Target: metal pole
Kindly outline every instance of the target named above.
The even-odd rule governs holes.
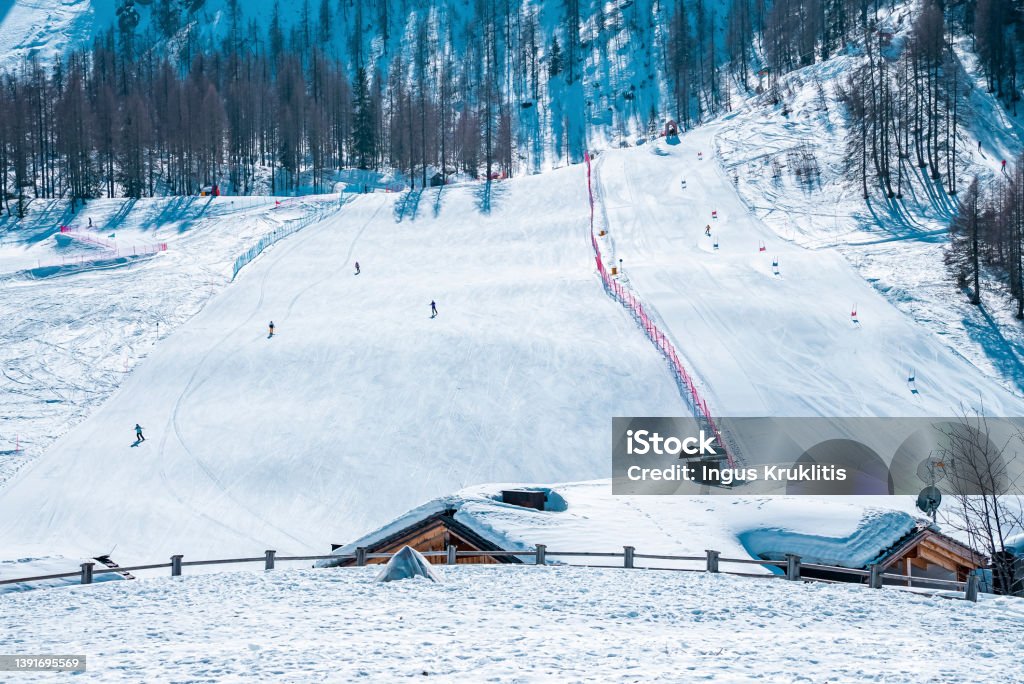
[[[367,551],[366,547],[357,547],[356,552],[356,566],[366,566],[366,557]]]
[[[81,564],[81,578],[80,583],[84,585],[93,583],[93,569],[95,564],[91,562],[86,562]]]
[[[546,544],[536,544],[536,556],[535,565],[546,565]]]
[[[635,547],[631,546],[624,546],[624,568],[634,568],[634,557]]]
[[[457,549],[455,545],[447,545],[447,565],[456,565],[457,561]]]
[[[181,576],[182,570],[181,562],[184,555],[171,555],[171,573],[172,577]]]
[[[275,567],[275,562],[276,550],[265,550],[265,570],[273,570]]]

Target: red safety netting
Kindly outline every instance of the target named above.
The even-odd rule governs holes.
[[[591,175],[591,160],[588,152],[585,156],[590,214],[590,233],[598,271],[607,292],[631,312],[649,338],[667,359],[688,402],[693,408],[695,416],[706,424],[721,445],[730,466],[734,465],[733,457],[726,446],[722,435],[695,383],[684,367],[674,346],[648,313],[639,298],[627,288],[623,287],[619,280],[608,273],[595,230],[594,218],[595,204]]]

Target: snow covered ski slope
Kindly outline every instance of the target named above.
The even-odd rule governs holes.
[[[121,564],[183,553],[192,558],[279,551],[328,551],[330,542],[344,543],[427,500],[475,483],[494,481],[560,481],[607,476],[609,421],[613,415],[675,414],[685,410],[662,360],[623,310],[609,304],[593,274],[582,167],[497,184],[489,201],[476,185],[424,193],[417,203],[392,194],[359,195],[331,218],[281,242],[250,264],[192,320],[164,339],[106,403],[0,491],[0,550],[4,555],[113,553]],[[133,449],[135,423],[142,425],[147,440]],[[437,301],[439,316],[430,319],[430,300]],[[268,340],[267,325],[273,319],[277,332]]]
[[[703,392],[712,410],[725,416],[943,416],[956,414],[961,405],[983,406],[989,415],[1023,415],[1024,403],[887,302],[834,249],[807,249],[785,241],[748,211],[712,154],[716,125],[709,125],[684,136],[676,146],[662,140],[640,148],[604,152],[595,166],[600,215],[605,214],[616,261],[621,258],[626,277],[645,302],[651,304],[663,320],[692,373],[703,383]],[[915,374],[917,394],[907,381]]]

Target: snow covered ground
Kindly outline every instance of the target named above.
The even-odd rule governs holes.
[[[867,282],[914,325],[937,336],[944,345],[1015,394],[1024,393],[1024,331],[1014,317],[1007,293],[985,289],[983,309],[970,305],[966,296],[956,290],[942,261],[949,223],[956,203],[909,161],[904,164],[903,200],[883,200],[877,190],[866,204],[857,180],[848,177],[845,138],[847,130],[846,114],[835,91],[857,63],[852,55],[839,55],[827,61],[783,76],[781,88],[788,114],[756,97],[740,103],[736,110],[719,122],[714,140],[715,151],[747,208],[784,241],[813,250],[823,249],[844,257]],[[988,93],[967,43],[957,50],[973,89],[968,91],[966,121],[958,144],[959,190],[964,190],[975,175],[984,181],[999,175],[1000,159],[1013,159],[1020,153],[1022,128]],[[906,357],[902,373],[916,372],[919,385],[934,373],[933,364],[928,359],[918,362]],[[909,5],[896,5],[891,25],[906,27]],[[797,173],[811,168],[817,173]],[[940,388],[941,378],[931,379]],[[990,415],[998,412],[989,404]]]
[[[873,289],[839,252],[828,248],[809,249],[784,240],[746,209],[727,176],[710,156],[720,124],[709,124],[684,136],[679,146],[658,142],[645,148],[604,152],[597,165],[598,184],[616,252],[632,285],[660,314],[694,373],[703,380],[711,411],[733,416],[954,416],[962,402],[970,407],[983,403],[991,415],[1022,415],[1024,400],[954,352],[927,327],[916,324]],[[906,380],[910,369],[916,369],[919,395],[912,394]],[[778,259],[780,275],[773,275],[772,261]],[[856,307],[859,323],[850,320]],[[688,187],[679,188],[684,176]]]
[[[184,197],[148,200],[94,200],[73,216],[64,200],[32,202],[26,219],[17,223],[7,216],[0,220],[0,321],[0,417],[0,486],[107,399],[159,341],[197,313],[207,300],[230,283],[234,258],[264,236],[314,215],[337,210],[337,195],[275,204],[275,198],[218,198]],[[67,224],[78,237],[63,241],[58,228]],[[146,254],[163,243],[168,250]]]
[[[683,572],[517,566],[439,568],[444,583],[415,580],[374,583],[379,567],[234,573],[98,585],[0,596],[0,633],[4,633],[7,652],[86,654],[89,678],[105,681],[344,680],[392,681],[409,677],[459,681],[677,681],[950,682],[1010,681],[1024,658],[1024,603],[1014,599],[985,597],[977,604],[900,591]],[[62,681],[67,675],[35,675],[33,681]]]
[[[0,47],[0,67],[13,65],[19,59],[35,53],[48,60],[73,49],[87,46],[99,29],[110,25],[115,15],[116,0],[1,0],[0,5]]]
[[[5,558],[110,553],[123,565],[183,553],[192,558],[253,554],[271,547],[283,552],[327,552],[329,542],[347,542],[423,502],[474,483],[501,481],[565,481],[607,476],[609,469],[608,436],[611,416],[675,413],[685,410],[663,361],[624,311],[608,301],[594,275],[587,232],[586,190],[581,167],[499,184],[486,199],[477,185],[424,194],[415,207],[406,194],[358,195],[334,217],[286,239],[251,264],[185,326],[163,338],[109,400],[0,491],[0,550]],[[103,300],[119,311],[150,305],[133,299],[141,287],[118,281]],[[89,291],[72,278],[49,297]],[[143,425],[147,441],[133,449],[133,425]],[[430,319],[430,300],[436,300],[440,316]],[[266,337],[270,319],[277,325],[273,339]]]

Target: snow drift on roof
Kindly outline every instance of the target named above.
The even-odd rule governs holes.
[[[542,511],[501,503],[500,490],[533,485],[498,484],[477,486],[426,503],[376,531],[335,551],[339,554],[351,554],[358,546],[369,546],[437,512],[454,508],[456,519],[501,549],[526,551],[545,543],[550,553],[561,551],[592,551],[621,552],[623,545],[635,546],[637,553],[703,557],[707,548],[719,551],[723,558],[781,558],[787,553],[797,553],[807,562],[859,568],[871,562],[917,526],[917,518],[900,508],[906,503],[897,497],[886,497],[893,509],[877,506],[878,498],[851,498],[852,503],[806,497],[730,496],[683,497],[671,496],[612,496],[609,479],[549,486],[552,492],[564,499],[564,510]],[[665,566],[700,567],[701,561],[665,562]],[[551,561],[588,562],[580,559],[561,559],[554,555]]]

